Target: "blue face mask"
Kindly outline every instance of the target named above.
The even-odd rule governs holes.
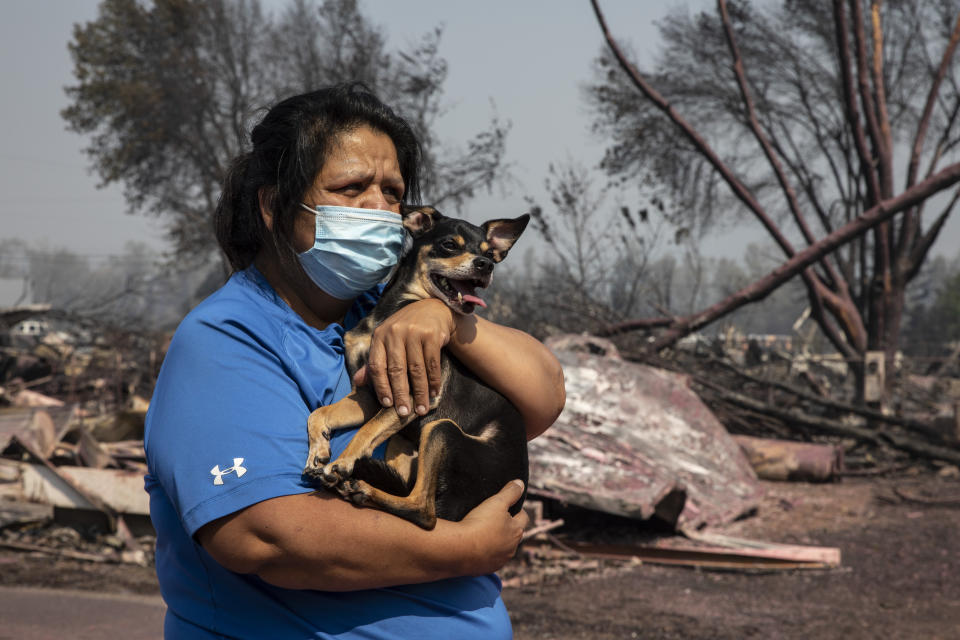
[[[304,203],[300,206],[316,215],[315,240],[312,248],[298,255],[299,262],[315,285],[335,298],[342,300],[351,300],[389,277],[401,256],[405,240],[405,231],[400,214],[387,211],[347,207],[318,205],[314,210]]]

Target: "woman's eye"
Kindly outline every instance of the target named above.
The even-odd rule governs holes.
[[[342,193],[358,193],[362,191],[363,187],[360,183],[352,183],[339,188],[335,191]]]

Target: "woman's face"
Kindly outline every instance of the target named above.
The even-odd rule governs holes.
[[[331,150],[314,183],[304,195],[304,203],[312,208],[318,205],[333,205],[383,210],[399,213],[405,186],[399,166],[395,146],[389,136],[368,126],[364,125],[339,135],[336,144]],[[293,248],[298,252],[306,251],[313,246],[315,237],[315,219],[306,211],[301,209],[302,213],[295,221]]]

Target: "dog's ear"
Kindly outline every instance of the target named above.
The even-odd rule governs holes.
[[[530,219],[529,213],[514,219],[498,219],[485,222],[481,227],[485,235],[487,243],[492,251],[492,259],[498,263],[504,259],[510,249],[525,229]]]
[[[403,225],[414,237],[418,237],[433,228],[437,221],[444,217],[439,211],[432,207],[428,206],[412,207],[404,204],[401,209],[401,213],[403,217]]]

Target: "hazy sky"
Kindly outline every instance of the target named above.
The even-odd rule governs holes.
[[[438,23],[445,27],[440,49],[450,68],[444,96],[450,110],[438,125],[441,138],[461,143],[485,126],[493,112],[513,122],[507,149],[516,183],[504,193],[481,194],[470,208],[470,219],[519,214],[525,207],[524,194],[539,194],[549,162],[570,159],[592,166],[599,160],[603,144],[591,138],[581,88],[590,78],[592,61],[602,47],[602,38],[587,0],[360,0],[365,13],[387,33],[393,46],[409,44]],[[0,21],[0,72],[4,99],[0,105],[3,141],[0,153],[0,239],[15,237],[92,256],[118,254],[131,239],[163,248],[162,227],[150,217],[127,215],[119,186],[99,190],[81,150],[86,140],[66,130],[58,112],[67,104],[63,86],[72,83],[72,64],[66,47],[74,23],[94,19],[97,0],[0,0],[5,13]],[[602,0],[602,5],[615,34],[628,41],[641,57],[656,50],[656,21],[672,6],[702,7],[707,0],[691,0],[687,3],[646,0]],[[743,232],[714,239],[706,251],[735,256],[744,248]],[[937,243],[941,253],[955,253],[960,224],[956,215],[947,237]],[[265,7],[283,7],[287,0],[265,0]]]
[[[450,110],[439,124],[443,139],[461,143],[486,126],[493,112],[513,123],[507,150],[517,184],[506,193],[481,194],[470,212],[491,210],[497,216],[524,210],[523,196],[540,188],[549,162],[574,157],[592,166],[599,158],[602,147],[591,139],[579,87],[589,78],[591,62],[603,42],[587,0],[486,0],[482,2],[451,0],[360,0],[365,13],[387,33],[393,46],[409,44],[439,23],[445,27],[440,51],[450,66],[444,96]],[[0,23],[0,70],[4,99],[0,107],[4,131],[0,162],[1,238],[16,237],[53,247],[66,246],[78,253],[96,256],[119,253],[131,239],[162,247],[162,228],[154,218],[127,215],[119,185],[100,190],[81,150],[87,140],[66,130],[59,113],[67,101],[62,87],[72,83],[72,63],[66,47],[73,25],[96,17],[97,0],[0,0],[5,13]],[[629,33],[638,52],[656,33],[651,21],[661,16],[665,3],[628,0],[606,0],[608,18],[620,33]],[[266,0],[265,7],[284,7],[287,0]]]

